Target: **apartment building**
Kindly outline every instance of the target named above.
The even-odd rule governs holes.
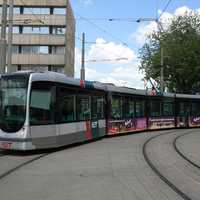
[[[69,0],[14,0],[13,36],[12,59],[12,71],[26,70],[43,71],[54,71],[64,73],[72,78],[74,75],[74,60],[75,38],[75,21],[72,9]],[[3,0],[0,0],[0,6],[2,6]]]

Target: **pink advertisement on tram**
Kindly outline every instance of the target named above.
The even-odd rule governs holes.
[[[189,126],[192,127],[200,127],[200,116],[198,117],[189,117]]]
[[[152,117],[153,118],[149,118],[148,124],[148,128],[151,129],[164,129],[171,128],[175,127],[175,118],[173,117],[164,117],[160,118]]]
[[[132,132],[140,130],[145,130],[147,126],[146,123],[146,118],[142,118],[138,119],[134,119],[118,120],[109,120],[108,123],[108,135],[113,135],[123,133]]]
[[[137,118],[136,120],[135,118],[136,124],[136,131],[142,130],[146,130],[147,128],[147,118]]]

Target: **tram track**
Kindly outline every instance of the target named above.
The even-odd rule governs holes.
[[[200,165],[199,165],[194,162],[188,157],[178,148],[177,143],[179,139],[189,134],[190,134],[192,133],[188,133],[181,135],[175,138],[173,142],[173,146],[176,152],[185,160],[193,166],[199,170],[200,170]]]
[[[168,179],[165,175],[160,172],[158,168],[154,165],[152,161],[149,157],[147,151],[147,147],[150,143],[153,140],[159,137],[165,136],[166,135],[175,133],[175,131],[173,130],[166,133],[162,133],[158,135],[151,137],[147,140],[145,142],[143,145],[143,155],[146,161],[150,167],[159,177],[162,181],[166,184],[182,198],[185,200],[192,200],[192,198],[186,193],[182,190],[180,189]],[[39,155],[25,161],[15,166],[3,173],[0,173],[0,180],[5,178],[11,174],[15,172],[21,168],[36,161],[53,153],[54,152],[50,152],[46,153],[46,152],[44,153]],[[176,145],[176,141],[177,143],[178,139],[188,134],[189,133],[185,133],[180,135],[173,140],[173,144],[175,148]],[[1,157],[1,153],[3,152],[0,152],[0,157]],[[5,156],[4,153],[2,156]],[[199,168],[200,170],[200,167]]]
[[[144,143],[142,151],[143,151],[143,155],[145,160],[150,167],[161,180],[166,184],[175,192],[181,197],[185,200],[192,200],[192,198],[190,197],[184,192],[180,189],[173,183],[161,172],[160,171],[153,163],[149,157],[147,151],[147,147],[150,143],[150,142],[159,137],[160,137],[170,134],[174,133],[174,131],[170,132],[164,134],[161,134],[154,136],[150,138]]]
[[[66,148],[67,147],[62,147],[55,150],[56,149],[40,150],[42,151],[36,150],[38,151],[33,151],[35,155],[31,158],[14,166],[10,169],[2,173],[0,171],[0,180],[4,179],[4,178],[20,169],[25,166],[34,162],[35,161],[40,160],[40,159],[45,157],[49,155],[60,151]],[[2,154],[2,157],[9,156],[29,156],[29,153],[32,157],[32,151],[30,152],[4,152],[6,153]],[[39,154],[38,156],[34,156],[37,154]],[[0,153],[0,158],[1,156],[1,151]],[[73,146],[75,146],[74,144]]]
[[[31,163],[33,163],[33,162],[38,160],[52,153],[45,153],[43,154],[42,154],[26,161],[19,164],[6,171],[2,173],[0,173],[0,180],[3,179],[9,175],[15,172],[21,168]],[[2,155],[5,156],[7,155]],[[1,158],[1,154],[0,156]]]

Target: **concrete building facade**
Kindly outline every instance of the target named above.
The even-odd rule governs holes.
[[[55,71],[63,73],[71,77],[75,76],[74,75],[75,37],[75,20],[71,6],[69,0],[14,0],[14,8],[13,31],[12,63],[12,71],[26,70],[41,71]],[[3,0],[0,0],[0,6],[2,6]]]

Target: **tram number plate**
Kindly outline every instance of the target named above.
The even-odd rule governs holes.
[[[7,142],[1,142],[1,145],[3,149],[10,149],[12,144],[13,143]]]

